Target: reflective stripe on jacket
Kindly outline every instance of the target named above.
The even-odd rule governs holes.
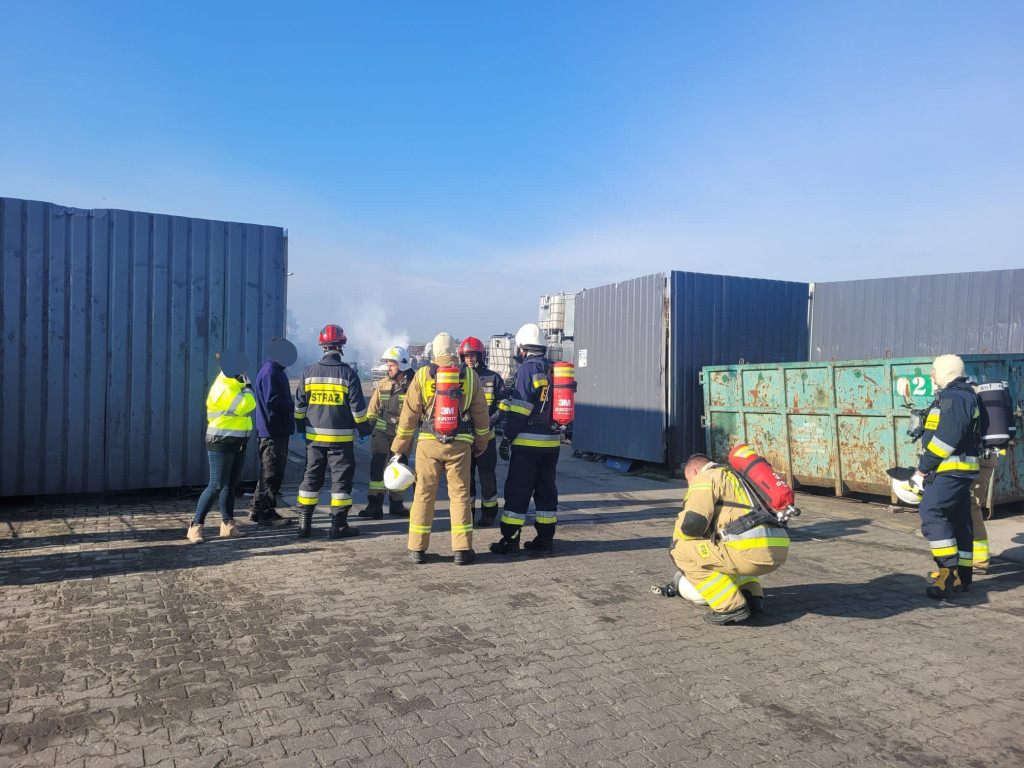
[[[210,389],[206,401],[208,425],[205,439],[209,443],[235,443],[244,444],[248,439],[254,425],[250,413],[256,408],[256,401],[251,389],[234,378],[227,377],[220,372]]]
[[[297,432],[306,434],[307,441],[325,445],[352,442],[355,434],[368,435],[371,430],[367,417],[367,407],[358,375],[346,364],[342,362],[338,352],[327,352],[321,360],[305,369],[299,381],[295,395],[295,417]]]
[[[921,439],[923,453],[919,461],[918,470],[925,474],[932,472],[969,476],[975,475],[979,472],[980,434],[980,409],[978,397],[964,376],[956,379],[941,390],[925,420],[925,430]]]

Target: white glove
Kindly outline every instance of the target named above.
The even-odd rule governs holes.
[[[904,488],[911,493],[919,497],[923,496],[924,488],[923,483],[924,479],[920,474],[916,473],[902,485]]]

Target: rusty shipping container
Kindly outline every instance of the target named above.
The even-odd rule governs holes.
[[[40,202],[0,197],[0,267],[2,302],[0,317],[0,443],[0,496],[93,492],[200,485],[207,483],[205,396],[218,371],[215,354],[225,348],[241,349],[248,356],[252,378],[264,359],[270,337],[284,335],[286,238],[283,228],[106,209],[84,210]],[[242,478],[256,479],[257,451],[251,450]]]
[[[707,366],[702,369],[706,439],[713,459],[724,461],[734,444],[745,441],[765,457],[790,484],[833,488],[838,496],[857,491],[891,497],[887,467],[915,465],[920,445],[906,435],[911,412],[896,387],[899,380],[905,378],[913,407],[925,407],[932,402],[931,357],[764,365]],[[1024,355],[963,355],[967,373],[979,382],[1008,381],[1017,410],[1024,401]],[[1009,448],[995,475],[994,504],[1024,500],[1024,452],[1019,445]]]

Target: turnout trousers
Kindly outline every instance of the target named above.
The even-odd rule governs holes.
[[[970,487],[976,478],[938,473],[931,484],[926,485],[919,509],[922,523],[921,531],[930,544],[932,555],[937,565],[942,568],[956,569],[958,565],[965,568],[971,568],[973,559],[973,530],[971,514]]]
[[[347,516],[352,504],[351,492],[355,471],[354,447],[352,443],[320,444],[313,442],[307,442],[306,451],[306,471],[297,495],[298,511],[312,513],[318,502],[320,490],[324,482],[326,470],[330,466],[331,478],[331,516],[340,515],[343,522],[347,520]]]
[[[548,543],[552,541],[556,530],[558,494],[556,483],[556,471],[559,454],[558,450],[517,446],[513,445],[504,490],[504,510],[501,520],[501,532],[503,537],[518,540],[526,519],[531,498],[535,506],[535,526],[538,540]]]
[[[973,530],[973,560],[974,566],[983,568],[987,566],[990,557],[989,552],[987,529],[984,520],[983,508],[987,508],[989,488],[999,461],[998,457],[983,458],[980,461],[979,475],[972,483],[970,489],[971,511]]]
[[[451,547],[453,551],[472,549],[473,516],[469,491],[469,473],[471,461],[472,447],[470,443],[458,441],[444,444],[435,439],[425,439],[421,436],[417,443],[416,454],[416,488],[410,516],[408,549],[412,551],[427,551],[430,543],[430,536],[434,515],[437,490],[442,475],[446,475],[448,488],[451,528]]]
[[[480,486],[480,493],[483,511],[493,515],[498,505],[497,481],[496,476],[497,454],[496,441],[493,437],[489,442],[485,451],[478,457],[471,457],[470,478],[470,494],[471,504],[476,495],[476,475],[479,474]]]
[[[763,597],[764,592],[757,577],[774,571],[784,564],[788,554],[788,540],[785,546],[760,547],[753,549],[739,549],[728,546],[725,542],[702,539],[683,540],[677,538],[670,552],[672,560],[686,578],[706,600],[713,611],[722,613],[740,609],[747,603],[740,590],[746,590],[756,597]]]
[[[258,438],[258,446],[261,463],[260,474],[250,506],[250,513],[260,513],[275,509],[287,465],[287,460],[289,436],[275,438],[265,437]]]

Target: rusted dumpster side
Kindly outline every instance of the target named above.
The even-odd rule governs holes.
[[[756,449],[793,485],[830,487],[840,496],[854,492],[891,496],[885,469],[897,465],[915,465],[919,446],[905,435],[911,414],[897,388],[897,382],[904,378],[914,407],[928,406],[934,395],[929,374],[932,358],[915,358],[703,367],[704,417],[707,444],[715,460],[725,460],[731,447],[742,440]],[[1024,355],[964,355],[967,372],[977,381],[1008,381],[1018,412],[1024,397]],[[1024,458],[1020,445],[1009,448],[995,475],[994,504],[1024,500],[1021,465]]]

